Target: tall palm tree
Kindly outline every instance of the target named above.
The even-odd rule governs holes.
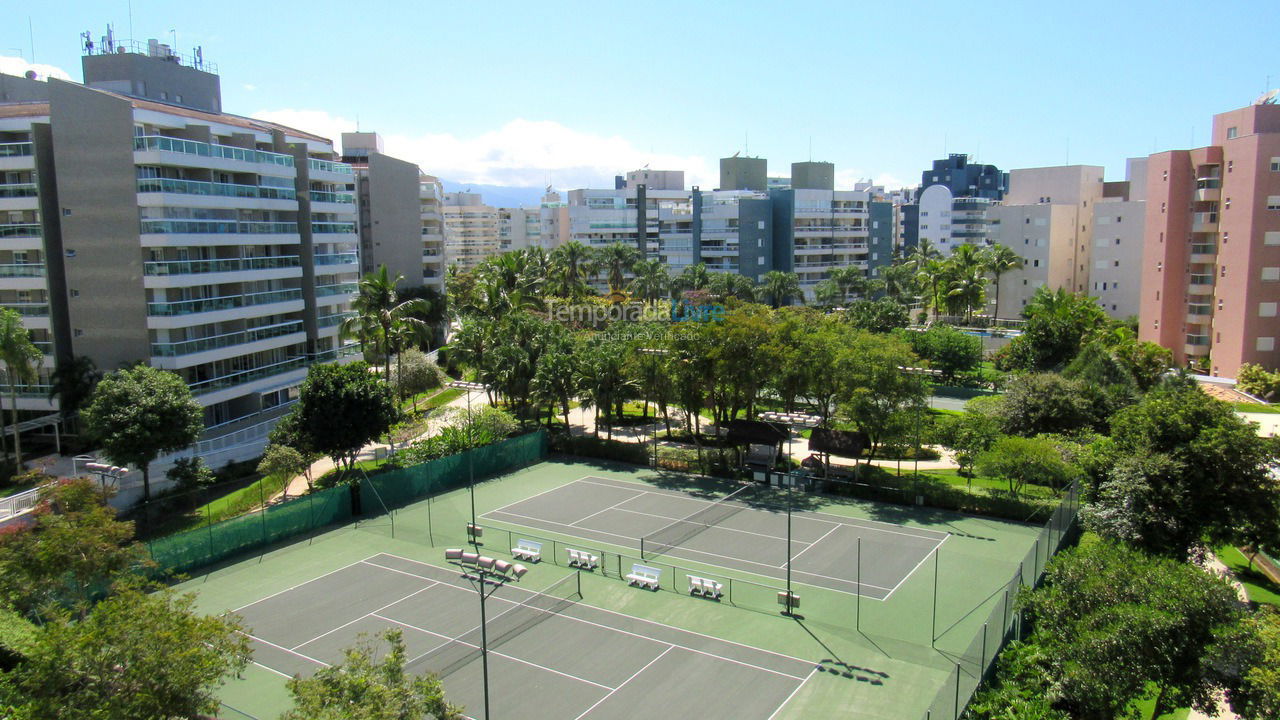
[[[675,287],[684,290],[702,290],[707,289],[710,283],[710,275],[705,264],[700,262],[686,267],[674,280]]]
[[[980,267],[966,267],[957,266],[953,269],[954,275],[948,285],[948,297],[954,299],[963,310],[967,321],[971,321],[974,308],[982,305],[984,301],[987,282],[984,272]]]
[[[959,274],[966,274],[971,270],[981,268],[983,263],[984,251],[976,245],[966,243],[958,246],[954,249],[948,261],[953,267],[959,270]]]
[[[607,274],[607,278],[611,291],[621,291],[624,287],[624,279],[626,274],[631,271],[634,265],[642,259],[638,249],[618,242],[594,250],[595,259],[601,270]]]
[[[549,277],[550,286],[547,290],[552,294],[575,300],[580,299],[590,292],[586,279],[590,273],[591,248],[577,241],[571,241],[552,250],[550,257],[551,273]]]
[[[5,376],[10,392],[14,438],[15,458],[18,472],[22,471],[23,465],[20,435],[18,428],[17,394],[19,385],[32,383],[37,379],[39,367],[43,357],[42,352],[31,342],[30,335],[17,312],[8,308],[2,308],[0,312],[0,361],[4,362]]]
[[[821,281],[814,287],[815,301],[820,307],[831,308],[840,304],[845,295],[836,281],[832,277]]]
[[[881,269],[881,278],[884,283],[884,292],[887,297],[897,299],[906,295],[914,295],[915,289],[915,269],[909,261],[902,261]]]
[[[908,258],[918,272],[931,260],[941,258],[941,253],[928,238],[920,238],[917,242],[917,244]]]
[[[716,272],[710,274],[708,288],[710,292],[723,298],[733,297],[748,301],[754,300],[755,284],[751,278],[736,272]]]
[[[986,271],[993,275],[995,288],[995,300],[994,319],[999,320],[1000,279],[1003,274],[1022,268],[1022,258],[1010,247],[1003,245],[995,245],[986,251],[983,264]]]
[[[925,260],[923,258],[916,272],[916,279],[922,285],[928,287],[930,291],[929,304],[933,309],[935,316],[939,313],[940,305],[939,288],[942,284],[948,269],[946,263],[938,257]]]
[[[638,261],[633,268],[635,276],[630,285],[630,292],[651,304],[655,304],[669,293],[671,285],[671,279],[664,263],[659,259]]]
[[[861,297],[866,295],[869,288],[868,279],[860,268],[849,266],[835,269],[830,272],[829,277],[835,284],[839,291],[839,302],[847,302],[851,293]]]
[[[776,309],[794,297],[803,298],[797,274],[779,271],[770,271],[763,276],[761,283],[761,293],[770,297],[772,307]]]
[[[389,382],[391,356],[395,342],[394,326],[399,322],[418,327],[424,333],[428,325],[418,318],[431,310],[422,299],[401,300],[396,285],[403,280],[403,275],[391,280],[385,263],[377,271],[368,274],[358,282],[358,295],[351,303],[356,315],[344,319],[339,328],[339,336],[343,338],[354,338],[371,345],[384,356],[385,377]]]

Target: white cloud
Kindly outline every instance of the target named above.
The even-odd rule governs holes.
[[[24,58],[0,55],[0,73],[22,77],[29,71],[34,71],[38,79],[45,80],[51,77],[63,80],[71,80],[70,75],[63,69],[52,65],[28,63]]]
[[[525,187],[539,187],[548,184],[564,189],[587,187],[613,187],[613,176],[648,165],[652,169],[685,170],[686,185],[714,187],[718,180],[718,167],[704,157],[644,152],[620,136],[605,136],[579,131],[556,122],[514,119],[500,127],[469,137],[462,137],[449,133],[383,134],[384,150],[390,155],[417,163],[425,172],[460,183],[485,184]],[[340,133],[356,129],[353,121],[321,111],[307,110],[280,110],[254,113],[254,117],[280,123],[340,140]]]
[[[253,92],[258,89],[256,85],[248,83],[242,84],[243,89],[248,92]]]
[[[835,176],[835,186],[837,190],[852,190],[856,182],[871,182],[875,185],[882,186],[887,190],[894,190],[903,187],[906,183],[892,174],[884,173],[874,176],[862,169],[854,169],[850,170],[837,170]]]

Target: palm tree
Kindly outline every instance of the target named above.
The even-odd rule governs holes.
[[[794,297],[803,297],[800,287],[798,277],[795,273],[776,271],[770,271],[763,276],[761,284],[761,292],[770,297],[772,307],[776,309]]]
[[[552,250],[549,260],[551,268],[548,291],[553,294],[575,300],[582,298],[590,291],[586,279],[589,273],[591,249],[578,241],[571,241]]]
[[[755,287],[755,282],[748,277],[735,272],[717,272],[711,273],[708,288],[710,292],[723,298],[733,297],[748,301],[754,299]]]
[[[600,269],[606,273],[611,291],[621,291],[624,286],[624,277],[641,258],[639,252],[636,248],[625,245],[618,241],[609,245],[596,249],[594,255]]]
[[[659,259],[637,261],[633,269],[635,276],[630,285],[630,292],[634,295],[651,304],[655,304],[669,293],[671,285],[671,279],[664,263]]]
[[[710,285],[710,275],[706,267],[705,263],[698,263],[687,267],[675,278],[673,282],[676,287],[683,290],[704,290]]]
[[[995,292],[995,300],[994,319],[999,320],[1000,279],[1003,274],[1018,269],[1022,267],[1022,259],[1012,248],[1002,245],[995,245],[986,251],[983,263],[986,272],[991,273],[994,278]]]
[[[815,300],[818,305],[825,308],[832,308],[839,304],[842,300],[845,294],[834,279],[829,278],[821,281],[814,288],[815,296]]]
[[[937,257],[929,259],[921,259],[916,272],[916,280],[930,289],[929,305],[932,307],[936,318],[939,310],[940,301],[938,290],[948,269],[946,263]]]
[[[881,277],[884,283],[885,296],[896,299],[904,295],[913,295],[915,286],[915,270],[910,262],[902,261],[881,269]]]
[[[37,379],[39,367],[43,357],[42,352],[31,342],[30,335],[17,312],[8,308],[2,308],[0,312],[0,360],[4,363],[6,380],[9,387],[11,401],[15,456],[17,471],[21,472],[23,468],[20,434],[18,430],[18,420],[17,395],[19,385],[32,383]]]
[[[830,272],[829,277],[836,285],[839,291],[839,302],[847,302],[851,293],[861,296],[865,296],[869,288],[868,280],[862,270],[856,267],[849,266],[835,269]]]
[[[973,309],[983,304],[987,282],[983,269],[977,267],[965,268],[957,266],[954,270],[955,274],[949,283],[948,296],[956,301],[963,308],[967,322],[972,320]]]
[[[422,299],[400,300],[396,285],[403,280],[403,275],[391,280],[385,263],[375,272],[367,275],[359,281],[357,297],[351,303],[356,315],[344,319],[339,328],[339,336],[343,338],[355,338],[366,344],[372,344],[377,351],[382,353],[385,364],[385,377],[389,382],[391,356],[395,341],[394,326],[399,322],[419,327],[424,333],[428,325],[418,318],[431,310]]]
[[[932,242],[927,238],[920,238],[908,259],[918,272],[931,260],[941,258],[941,252],[935,248]]]

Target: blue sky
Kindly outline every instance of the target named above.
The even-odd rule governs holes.
[[[718,158],[743,150],[769,159],[770,175],[788,175],[790,162],[812,158],[834,162],[842,185],[861,177],[914,185],[932,159],[964,151],[1006,169],[1070,163],[1105,164],[1109,179],[1122,179],[1124,157],[1208,143],[1211,114],[1249,104],[1270,83],[1280,87],[1280,4],[1274,0],[1215,5],[1204,1],[819,3],[497,3],[417,1],[180,3],[132,0],[132,37],[176,40],[183,53],[196,44],[220,67],[226,111],[281,120],[323,134],[359,126],[384,134],[386,149],[452,181],[511,185],[598,186],[619,172],[644,165],[688,171],[690,182],[714,187]],[[79,77],[79,33],[89,29],[96,39],[111,22],[118,38],[131,37],[128,1],[26,4],[34,33],[34,59]],[[0,56],[32,58],[26,18],[13,10],[0,34]]]

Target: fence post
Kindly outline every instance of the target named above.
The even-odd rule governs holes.
[[[961,667],[958,661],[955,666],[956,672],[955,695],[955,704],[954,719],[959,720],[960,716],[960,685]]]
[[[980,683],[985,678],[986,670],[987,637],[988,631],[988,623],[984,623],[983,625],[981,651],[980,653],[981,663],[979,669],[979,674],[978,678]]]
[[[211,512],[207,504],[204,509],[207,532],[208,546],[209,548],[208,557],[211,561],[213,557],[214,547]]]
[[[268,537],[266,523],[266,507],[263,489],[263,485],[260,480],[257,484],[259,489],[260,501],[262,540],[265,546]]]
[[[933,587],[932,618],[931,641],[931,647],[936,643],[937,607],[937,592],[939,568],[940,546],[935,548],[934,552],[935,560],[935,567]]]
[[[861,537],[857,537],[856,554],[856,578],[857,586],[855,621],[855,630],[860,631],[860,617],[861,595]]]
[[[1006,589],[1003,596],[1001,622],[1002,639],[1007,635],[1009,623],[1008,616],[1009,594],[1009,590]]]

